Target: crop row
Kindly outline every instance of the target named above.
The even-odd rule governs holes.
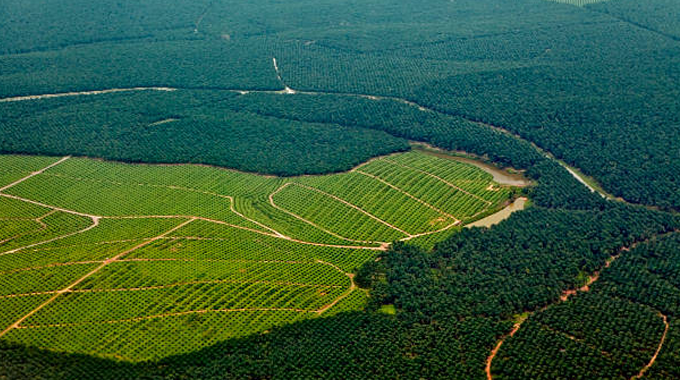
[[[340,236],[355,240],[370,241],[389,241],[405,237],[405,233],[401,232],[350,206],[317,191],[295,185],[291,185],[284,188],[272,198],[277,205],[327,230],[334,232]]]
[[[41,268],[37,269],[4,273],[0,275],[0,296],[23,294],[29,293],[61,290],[94,269],[99,264],[80,264],[76,265],[60,266]]]
[[[0,281],[2,281],[4,275],[11,272],[36,268],[55,266],[68,263],[95,261],[103,261],[129,249],[141,243],[144,239],[136,239],[117,242],[85,243],[67,246],[44,248],[45,244],[34,248],[18,251],[13,253],[0,256]]]
[[[137,321],[130,321],[107,324],[95,324],[75,326],[16,329],[6,336],[6,340],[33,346],[44,346],[67,352],[95,352],[101,356],[134,361],[162,358],[171,355],[192,352],[230,338],[261,332],[276,326],[290,323],[308,317],[308,313],[289,311],[236,311],[234,312],[212,312],[154,318]]]
[[[0,315],[0,331],[3,331],[19,319],[47,300],[52,295],[38,295],[34,296],[19,297],[7,298],[0,298],[0,308],[3,312]]]
[[[4,253],[16,249],[55,238],[84,229],[92,225],[92,221],[86,218],[62,212],[57,212],[46,215],[41,221],[46,225],[36,229],[32,224],[21,230],[15,231],[23,234],[0,245],[0,253]],[[4,234],[0,240],[8,238]]]
[[[446,215],[432,206],[417,200],[405,193],[386,184],[377,179],[369,177],[358,172],[353,172],[333,177],[317,178],[308,181],[314,188],[340,198],[393,225],[402,230],[413,234],[437,230],[456,221],[451,217]]]
[[[348,245],[348,241],[333,235],[345,236],[353,240],[371,240],[388,241],[412,234],[438,230],[452,223],[457,215],[468,216],[477,214],[487,205],[481,198],[493,199],[489,203],[500,202],[508,196],[504,189],[496,191],[486,190],[492,183],[489,175],[473,167],[419,152],[414,152],[389,157],[399,164],[378,174],[390,179],[371,178],[359,173],[300,178],[293,178],[294,183],[310,184],[321,192],[310,194],[315,190],[286,187],[273,197],[284,208],[323,227],[317,229],[268,203],[268,198],[282,182],[278,179],[213,168],[190,166],[138,166],[80,159],[69,159],[45,173],[34,177],[8,190],[12,194],[87,213],[110,216],[153,215],[192,215],[215,219],[269,233],[276,231],[301,240]],[[405,185],[413,176],[428,177],[425,173],[434,173],[468,192],[462,202],[446,193],[435,193],[431,190]],[[376,217],[367,219],[367,215],[331,197],[334,196],[353,205]],[[347,228],[343,224],[351,225],[351,234],[343,234]],[[302,202],[296,197],[309,198],[315,202]],[[239,213],[253,221],[247,220],[231,211],[232,207]],[[95,199],[89,195],[94,193],[106,195]],[[380,161],[365,167],[368,171]],[[444,202],[456,202],[443,208]],[[285,197],[294,190],[298,194]],[[401,189],[390,180],[406,188]]]
[[[457,186],[448,184],[440,180],[413,169],[401,167],[399,171],[394,170],[395,165],[386,160],[377,160],[361,168],[361,171],[378,177],[406,191],[420,199],[427,202],[450,215],[463,219],[487,209],[492,204],[483,199],[460,190]]]
[[[103,216],[92,229],[69,235],[93,226],[92,219],[0,196],[9,209],[1,214],[15,219],[2,226],[2,236],[29,230],[4,250],[26,247],[0,256],[0,302],[13,310],[7,318],[7,326],[25,316],[53,294],[83,278],[71,291],[60,295],[2,337],[11,341],[69,351],[109,353],[136,360],[201,348],[218,340],[262,331],[294,320],[361,309],[368,299],[365,291],[350,291],[351,280],[345,275],[376,256],[376,250],[349,248],[356,245],[377,248],[377,244],[352,240],[392,241],[417,233],[437,230],[456,222],[449,212],[475,207],[474,202],[485,204],[475,197],[439,184],[423,192],[418,187],[436,183],[419,172],[391,164],[375,178],[359,172],[313,177],[296,177],[285,180],[208,167],[192,166],[144,166],[71,158],[6,190],[8,194],[79,212]],[[165,236],[161,236],[187,218],[148,218],[154,215],[191,215],[218,221],[197,219]],[[187,340],[186,346],[171,347],[160,334],[175,331]],[[479,188],[488,186],[489,180],[471,175]],[[103,262],[124,252],[128,253],[93,273]],[[439,198],[451,198],[457,202],[445,210]],[[41,227],[45,224],[44,232],[32,235],[28,227]],[[1,298],[8,295],[44,292],[50,293]],[[438,172],[425,161],[423,170]]]
[[[40,201],[48,204],[95,215],[112,216],[192,215],[212,218],[233,223],[242,223],[245,221],[238,217],[230,211],[230,199],[184,190],[165,187],[147,186],[143,184],[126,184],[102,179],[98,180],[67,177],[46,173],[34,177],[8,190],[9,193]],[[92,194],[100,194],[93,198]]]
[[[347,289],[318,286],[278,285],[255,283],[200,283],[188,285],[127,291],[113,291],[77,292],[64,295],[25,321],[22,325],[80,324],[168,315],[176,313],[185,313],[205,310],[278,308],[302,310],[312,312],[331,302],[343,293]]]
[[[251,261],[227,258],[210,260],[146,261],[116,262],[106,267],[79,285],[78,289],[116,289],[170,286],[183,283],[200,282],[251,283],[294,284],[316,286],[349,287],[349,281],[347,277],[330,266],[319,263],[307,261]]]
[[[28,175],[32,172],[43,168],[57,161],[57,158],[40,156],[1,155],[0,156],[0,187],[3,187]]]
[[[21,201],[5,197],[0,197],[0,220],[7,218],[13,218],[36,219],[48,213],[50,210],[46,208]],[[4,235],[0,235],[0,239],[1,241]]]
[[[441,158],[431,154],[424,154],[417,152],[411,152],[401,155],[395,155],[388,158],[389,162],[408,167],[438,176],[447,182],[487,201],[494,202],[498,201],[498,196],[502,197],[507,196],[507,189],[494,183],[491,175],[469,164],[457,161],[453,158]],[[490,184],[500,190],[489,190]]]
[[[87,179],[94,181],[110,181],[128,184],[147,184],[151,186],[171,186],[238,197],[252,197],[272,193],[281,181],[280,179],[214,167],[191,165],[150,165],[128,164],[79,158],[73,158],[51,169],[49,173],[57,175]]]
[[[129,258],[172,258],[203,259],[226,258],[245,260],[284,260],[288,261],[321,260],[337,265],[347,272],[351,272],[362,264],[376,255],[373,250],[341,248],[330,246],[315,246],[257,234],[252,232],[202,221],[195,221],[172,234],[175,237],[189,236],[197,237],[201,239],[182,239],[157,242],[132,253]]]

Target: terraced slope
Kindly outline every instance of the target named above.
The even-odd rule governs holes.
[[[181,165],[159,166],[121,164],[81,158],[26,158],[15,156],[0,156],[5,165],[0,202],[0,304],[0,337],[9,341],[70,352],[82,352],[136,361],[193,351],[228,338],[262,332],[274,326],[361,308],[367,294],[355,286],[352,272],[396,240],[409,240],[423,236],[442,239],[464,224],[501,207],[509,199],[513,189],[494,183],[491,175],[464,163],[416,151],[377,158],[347,173],[323,176],[283,178],[261,176],[210,167]]]

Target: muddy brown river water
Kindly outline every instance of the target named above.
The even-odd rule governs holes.
[[[526,206],[527,198],[522,197],[517,199],[511,204],[507,206],[501,210],[495,213],[477,221],[466,225],[465,228],[480,227],[490,227],[497,224],[506,219],[509,218],[512,213],[523,210]]]

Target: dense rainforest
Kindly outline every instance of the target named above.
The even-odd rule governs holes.
[[[407,149],[407,140],[422,141],[447,150],[461,150],[524,172],[535,184],[525,191],[534,205],[493,228],[463,230],[429,252],[401,243],[357,271],[357,283],[371,290],[368,310],[290,324],[261,334],[222,342],[198,352],[140,364],[46,351],[0,342],[0,378],[85,379],[349,379],[484,379],[490,353],[502,339],[504,343],[489,368],[496,378],[604,379],[636,376],[660,346],[656,362],[643,375],[651,380],[679,378],[680,218],[675,214],[603,198],[576,181],[562,166],[535,148],[531,142],[597,178],[607,190],[632,202],[674,209],[680,207],[679,174],[678,18],[657,15],[678,14],[680,5],[670,0],[614,0],[581,8],[537,0],[467,0],[422,2],[377,0],[365,1],[271,2],[204,1],[180,6],[191,18],[177,19],[166,2],[147,2],[158,17],[126,17],[134,1],[105,1],[124,10],[101,15],[98,8],[73,16],[90,20],[47,40],[42,29],[28,31],[31,24],[51,29],[49,5],[36,12],[36,0],[3,3],[12,31],[0,37],[0,91],[3,97],[120,87],[171,86],[180,91],[127,93],[0,103],[0,152],[74,154],[137,162],[198,162],[284,175],[344,170],[372,156]],[[252,90],[281,90],[286,86],[310,92],[297,94],[257,93]],[[94,29],[100,19],[110,20],[110,36]],[[588,284],[596,272],[599,277],[584,291],[569,293]],[[276,56],[282,82],[271,64]]]

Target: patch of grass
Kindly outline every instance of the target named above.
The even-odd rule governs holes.
[[[396,309],[394,305],[393,304],[390,304],[386,305],[382,305],[379,309],[380,312],[390,315],[395,315],[396,313]]]

